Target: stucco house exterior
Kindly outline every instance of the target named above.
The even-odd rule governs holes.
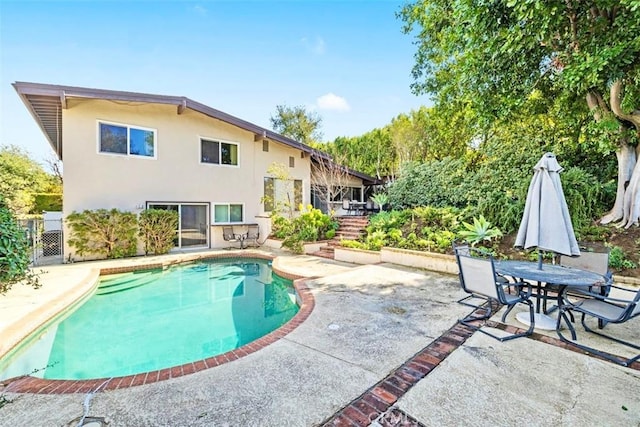
[[[227,247],[228,243],[223,241],[221,226],[259,223],[261,235],[266,237],[270,230],[270,204],[265,202],[264,196],[281,197],[285,187],[293,188],[294,203],[310,204],[312,200],[310,180],[313,156],[325,155],[308,146],[236,117],[181,96],[169,96],[24,82],[15,82],[13,86],[42,130],[64,166],[63,203],[63,216],[89,209],[113,208],[137,213],[148,208],[174,209],[179,212],[178,249]],[[275,164],[284,165],[290,180],[285,185],[270,174],[268,169]],[[354,188],[363,188],[370,177],[354,172],[350,179]],[[65,229],[64,255],[74,253],[67,243],[68,233]]]

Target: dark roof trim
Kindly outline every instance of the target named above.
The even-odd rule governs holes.
[[[363,184],[368,186],[375,185],[379,185],[383,182],[376,178],[360,172],[345,166],[339,165],[347,174],[363,180]],[[315,150],[311,157],[312,161],[317,162],[328,162],[337,165],[331,158],[328,154],[318,150]]]
[[[311,154],[317,151],[306,145],[294,140],[236,117],[181,96],[169,96],[78,87],[24,82],[14,82],[13,86],[44,133],[55,152],[62,159],[62,118],[61,110],[66,108],[66,98],[76,98],[99,99],[177,105],[177,113],[181,114],[185,108],[188,108],[256,134],[263,135],[268,139],[275,141]]]

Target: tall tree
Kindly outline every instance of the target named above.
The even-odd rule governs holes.
[[[0,146],[0,196],[3,196],[7,205],[16,215],[20,215],[29,213],[33,207],[36,193],[47,192],[61,192],[61,186],[54,177],[48,174],[41,165],[30,157],[29,153],[17,146]]]
[[[571,114],[577,99],[582,98],[591,110],[603,136],[609,135],[609,143],[618,160],[618,182],[617,195],[613,208],[602,219],[603,223],[620,220],[627,227],[638,222],[640,215],[640,169],[638,141],[640,130],[640,0],[597,0],[586,2],[571,0],[498,0],[492,2],[457,0],[418,0],[403,7],[397,16],[404,21],[404,33],[414,34],[417,47],[412,73],[414,78],[412,89],[416,94],[431,93],[441,106],[457,102],[467,103],[480,113],[481,124],[489,124],[497,118],[505,118],[520,107],[535,90],[544,96],[565,99],[566,114]]]
[[[321,125],[322,119],[316,112],[308,111],[302,106],[291,107],[284,105],[276,105],[276,115],[269,117],[273,130],[283,135],[308,145],[314,142],[319,142],[322,138]]]

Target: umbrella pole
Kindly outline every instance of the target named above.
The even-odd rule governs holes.
[[[541,252],[538,248],[538,270],[542,270],[542,259],[543,261],[542,250]]]

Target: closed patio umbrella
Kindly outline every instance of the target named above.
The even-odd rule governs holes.
[[[580,252],[571,221],[569,212],[563,191],[559,173],[563,170],[553,153],[545,153],[534,167],[534,174],[529,187],[523,215],[514,246],[527,249],[535,247],[540,251],[545,250],[569,256],[579,256]],[[542,256],[539,252],[539,268],[542,268]]]

